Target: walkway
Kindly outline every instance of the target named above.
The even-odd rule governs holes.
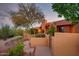
[[[51,56],[51,52],[49,48],[49,47],[42,46],[38,46],[37,48],[36,46],[35,55],[36,56]]]
[[[34,48],[30,48],[29,43],[29,41],[25,41],[24,44],[25,45],[24,50],[26,53],[25,55],[31,56],[30,55],[29,53],[31,52],[32,57],[34,53],[34,57],[35,56],[51,56],[51,49],[50,51],[49,47],[43,46],[37,46],[35,50],[35,52],[34,52]]]
[[[29,56],[33,55],[34,48],[31,48],[29,43],[31,42],[27,41],[24,41],[24,51],[26,56]]]

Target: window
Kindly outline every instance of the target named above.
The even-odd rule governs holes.
[[[64,32],[64,27],[60,27],[60,32]]]

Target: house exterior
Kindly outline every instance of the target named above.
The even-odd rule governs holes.
[[[50,29],[53,25],[55,27],[56,31],[57,32],[61,32],[74,33],[79,33],[79,23],[75,25],[72,25],[71,22],[64,20],[57,21],[53,22],[47,22],[47,20],[44,20],[41,25],[38,29],[41,31],[39,32],[43,32],[46,33],[48,29]]]
[[[41,25],[42,26],[38,27],[38,32],[41,32],[46,33],[48,29],[50,29],[52,25],[51,23],[47,22],[47,20],[44,20]]]
[[[61,21],[57,21],[53,23],[56,25],[56,31],[58,32],[62,32],[75,33],[79,33],[79,23],[74,25],[71,24],[71,22],[64,20],[59,20]]]

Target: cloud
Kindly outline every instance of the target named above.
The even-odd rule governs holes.
[[[13,26],[13,24],[10,18],[7,18],[8,14],[6,13],[6,11],[10,11],[11,9],[12,11],[18,11],[18,6],[17,3],[0,3],[0,27],[3,22],[3,24],[9,24],[10,26]],[[58,14],[56,12],[53,12],[52,8],[51,8],[51,4],[48,3],[41,3],[41,4],[40,3],[39,4],[37,3],[36,5],[42,10],[42,12],[44,13],[45,17],[50,23],[51,21],[57,21],[57,20],[61,20],[62,18],[58,18],[58,16],[57,16]],[[6,15],[7,15],[7,16]],[[38,24],[37,25],[38,25]]]

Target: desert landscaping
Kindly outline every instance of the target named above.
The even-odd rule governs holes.
[[[68,4],[64,3],[61,4],[57,3],[45,3],[47,4],[41,3],[42,4],[38,3],[37,4],[33,3],[11,3],[9,4],[1,4],[0,7],[0,56],[79,56],[79,4],[77,3],[66,3]]]

